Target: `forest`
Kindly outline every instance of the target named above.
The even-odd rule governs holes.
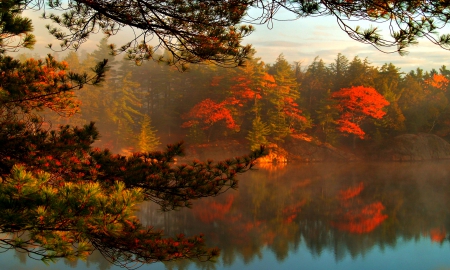
[[[109,54],[107,40],[103,38],[94,52],[80,55],[72,51],[60,60],[70,63],[69,70],[76,72],[88,72],[90,67],[103,59],[108,59],[111,68],[102,87],[86,86],[76,93],[79,104],[73,110],[79,112],[69,118],[47,114],[46,123],[54,125],[63,124],[81,125],[94,121],[102,136],[96,145],[108,148],[117,153],[154,150],[165,144],[183,140],[189,145],[205,145],[237,141],[249,149],[257,149],[260,145],[277,144],[295,137],[352,151],[366,149],[376,149],[399,134],[424,132],[434,134],[450,140],[450,94],[447,90],[449,86],[450,70],[445,66],[426,71],[419,67],[409,72],[404,72],[392,63],[386,63],[381,67],[372,65],[370,60],[338,54],[332,63],[326,63],[317,56],[312,63],[306,64],[287,59],[282,54],[271,64],[266,64],[256,57],[251,57],[244,67],[226,68],[207,63],[188,66],[188,70],[183,72],[175,66],[147,61],[138,66],[120,56],[114,57]],[[167,50],[159,58],[170,59],[171,55]],[[20,55],[20,59],[27,59],[31,55]]]
[[[170,234],[142,223],[136,215],[138,206],[147,201],[155,204],[163,212],[192,206],[197,199],[214,197],[239,186],[237,176],[253,168],[257,160],[267,153],[265,146],[280,145],[289,140],[295,139],[352,150],[375,149],[398,134],[424,132],[448,138],[448,101],[447,92],[449,72],[444,65],[437,70],[425,71],[419,68],[406,74],[392,64],[375,67],[366,59],[338,54],[333,63],[325,63],[318,57],[311,63],[294,62],[281,54],[269,64],[260,61],[251,45],[242,44],[244,38],[254,31],[252,24],[272,24],[279,9],[292,12],[295,17],[334,16],[343,30],[351,38],[381,50],[402,54],[421,37],[444,49],[450,48],[450,34],[440,32],[450,19],[447,1],[264,1],[235,0],[231,1],[141,0],[121,1],[49,0],[2,0],[0,4],[0,185],[0,251],[14,250],[26,253],[29,257],[47,262],[63,258],[71,260],[85,259],[97,250],[106,260],[121,267],[184,259],[212,260],[219,256],[219,249],[207,245],[202,234]],[[68,55],[50,54],[46,57],[23,54],[12,57],[9,53],[32,48],[37,43],[32,20],[23,15],[23,11],[39,11],[50,24],[45,27]],[[188,145],[207,145],[235,142],[245,146],[248,154],[220,161],[176,160],[185,153],[181,140]],[[101,33],[108,37],[121,34],[123,29],[133,30],[134,36],[117,46],[103,38],[93,53],[76,53],[92,34]],[[382,212],[384,205],[372,200],[355,206],[357,217],[360,211],[374,213],[375,227],[387,218]],[[375,28],[361,29],[346,23],[355,20],[396,24],[385,37]],[[343,188],[342,206],[346,206],[348,200],[371,189],[353,184]],[[288,221],[294,221],[302,204],[294,205],[283,212]],[[343,217],[344,223],[329,223],[336,228],[348,231],[350,215],[336,213],[336,217]],[[251,8],[259,9],[261,16],[249,20],[247,11]]]

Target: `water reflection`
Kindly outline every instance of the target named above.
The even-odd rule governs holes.
[[[242,269],[292,269],[292,261],[305,267],[298,269],[398,269],[399,264],[415,269],[427,269],[450,266],[449,252],[450,212],[449,206],[450,190],[450,160],[437,163],[409,163],[293,164],[277,168],[262,168],[243,175],[238,190],[225,193],[216,198],[207,198],[195,202],[192,209],[163,213],[155,205],[148,203],[142,205],[139,214],[142,223],[163,230],[170,236],[180,233],[191,235],[203,233],[209,246],[215,246],[221,249],[221,256],[217,262],[199,263],[191,261],[179,261],[155,265],[145,266],[144,269]],[[96,253],[85,262],[66,262],[67,267],[79,269],[114,269]],[[402,254],[420,253],[420,262],[413,256],[403,256]],[[29,263],[23,255],[16,255],[16,260]],[[380,263],[389,261],[392,265],[380,267]]]
[[[315,164],[290,165],[275,169],[262,168],[246,175],[240,183],[239,191],[229,192],[217,198],[208,198],[194,203],[193,209],[163,215],[159,223],[153,218],[148,219],[148,213],[156,213],[157,209],[151,204],[142,205],[141,221],[164,229],[169,233],[183,232],[187,235],[205,233],[209,245],[218,246],[222,251],[222,263],[226,266],[233,265],[239,257],[245,264],[262,257],[265,249],[269,249],[280,263],[303,242],[314,256],[320,256],[324,250],[331,250],[337,263],[348,255],[353,258],[366,254],[376,246],[382,249],[396,246],[399,239],[416,240],[426,237],[435,242],[442,243],[448,240],[449,213],[448,209],[450,162],[420,163]]]

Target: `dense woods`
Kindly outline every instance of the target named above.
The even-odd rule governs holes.
[[[212,64],[193,65],[185,72],[180,72],[176,67],[152,62],[146,62],[138,67],[124,59],[110,57],[111,70],[102,88],[87,86],[76,94],[81,103],[80,111],[69,119],[46,118],[49,124],[61,121],[78,125],[94,120],[102,133],[98,146],[109,147],[113,152],[134,151],[141,149],[154,149],[166,143],[183,140],[190,144],[206,144],[221,141],[237,141],[250,149],[256,149],[261,144],[276,144],[297,137],[307,138],[318,143],[326,143],[340,148],[377,147],[399,134],[423,132],[435,134],[450,140],[450,114],[448,86],[450,71],[444,66],[427,71],[419,68],[406,73],[392,63],[387,63],[380,67],[371,64],[370,59],[350,58],[339,53],[333,63],[326,63],[318,57],[311,63],[306,64],[290,61],[281,54],[272,64],[266,64],[255,57],[250,59],[245,67],[222,68]],[[73,51],[61,60],[71,63],[73,71],[84,71],[82,67],[88,67],[107,54],[108,48],[104,39],[93,53],[80,56]],[[171,57],[168,51],[160,57]]]
[[[123,267],[139,264],[184,258],[195,258],[206,261],[218,255],[217,249],[206,248],[201,235],[187,237],[181,234],[169,236],[148,226],[143,226],[135,215],[137,205],[144,201],[152,201],[160,206],[162,210],[171,210],[190,205],[194,199],[215,196],[237,185],[236,175],[250,169],[263,151],[262,147],[248,156],[243,156],[216,163],[195,161],[177,165],[172,161],[184,152],[180,143],[167,146],[163,151],[152,151],[159,142],[152,127],[150,119],[137,110],[140,99],[134,95],[134,89],[139,85],[128,76],[114,77],[114,72],[107,73],[108,54],[101,50],[89,58],[89,69],[70,70],[68,62],[49,55],[41,60],[28,57],[13,58],[6,52],[32,47],[35,41],[30,20],[21,16],[23,2],[19,0],[0,1],[0,146],[0,235],[0,248],[2,252],[9,250],[21,250],[34,259],[40,259],[47,262],[62,258],[72,259],[85,258],[97,249],[107,260]],[[143,151],[126,156],[113,154],[107,149],[94,148],[92,144],[98,139],[98,131],[92,122],[82,125],[58,125],[48,119],[60,117],[64,121],[79,110],[80,101],[75,96],[75,92],[90,86],[97,86],[101,83],[117,84],[118,88],[111,87],[111,92],[99,94],[96,88],[87,89],[98,102],[98,107],[92,106],[91,117],[103,117],[116,125],[115,143],[122,143],[126,139],[140,138],[139,149]],[[139,135],[131,135],[134,121],[140,123]],[[76,54],[74,59],[67,59],[77,68]],[[114,96],[113,105],[106,97]]]
[[[23,251],[33,258],[45,260],[85,258],[97,249],[108,261],[122,266],[182,259],[210,260],[218,255],[217,249],[206,247],[202,236],[167,235],[141,223],[135,215],[136,206],[144,201],[152,201],[165,211],[191,206],[193,200],[216,196],[239,184],[235,176],[252,168],[256,159],[265,154],[263,145],[278,145],[295,138],[347,148],[379,145],[397,134],[422,131],[448,137],[448,103],[447,92],[449,71],[443,66],[438,70],[424,71],[419,69],[403,75],[392,63],[376,68],[368,60],[355,57],[351,60],[339,54],[333,63],[324,63],[319,57],[305,67],[281,55],[271,64],[260,62],[250,45],[241,44],[243,38],[253,31],[251,24],[271,24],[278,10],[286,9],[298,17],[332,15],[350,37],[381,49],[389,49],[401,53],[419,37],[427,38],[440,47],[449,48],[450,36],[435,30],[447,23],[449,17],[445,1],[248,1],[159,1],[145,0],[123,1],[84,1],[5,0],[0,2],[0,153],[0,249]],[[220,161],[176,163],[176,157],[184,154],[181,142],[161,149],[164,144],[185,139],[190,144],[237,141],[251,149],[250,155]],[[53,23],[46,27],[69,53],[63,57],[21,55],[15,58],[7,54],[36,44],[31,20],[21,15],[26,9],[51,11],[42,15]],[[356,215],[361,222],[378,226],[386,217],[382,212],[384,205],[376,203],[351,205],[345,198],[340,202],[351,214],[335,213],[345,221],[331,225],[352,232],[361,232],[348,222]],[[107,37],[118,34],[122,28],[132,29],[136,36],[117,47],[103,39],[93,53],[80,55],[75,53],[93,32],[102,31]],[[398,25],[385,38],[374,28],[361,30],[346,23],[354,19],[392,23]],[[225,203],[209,205],[219,218],[231,208],[234,199],[230,197]],[[303,203],[299,203],[282,210],[287,222],[292,222]],[[246,21],[248,8],[259,8],[262,16]],[[375,222],[364,218],[366,211],[374,215]],[[215,219],[204,213],[196,213],[204,219]],[[157,46],[150,46],[149,40],[156,41]],[[128,60],[115,55],[122,52]]]

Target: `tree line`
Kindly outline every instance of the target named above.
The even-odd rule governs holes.
[[[267,64],[252,56],[245,66],[231,69],[219,67],[213,64],[191,65],[187,71],[181,72],[177,67],[154,62],[144,62],[140,67],[125,59],[120,60],[108,54],[107,39],[99,43],[97,50],[82,57],[71,51],[63,60],[70,64],[70,70],[81,72],[100,59],[109,58],[111,70],[101,88],[87,86],[76,94],[80,102],[79,112],[70,119],[59,119],[73,124],[82,124],[94,120],[102,133],[100,144],[115,151],[147,151],[156,149],[162,143],[184,140],[190,143],[204,144],[219,140],[237,140],[255,150],[262,144],[278,144],[290,139],[299,137],[339,147],[379,146],[398,134],[425,132],[449,139],[449,128],[450,114],[448,85],[450,72],[445,66],[428,71],[418,68],[406,73],[392,63],[387,63],[379,67],[371,64],[369,59],[362,59],[356,56],[352,60],[339,53],[331,64],[317,57],[308,65],[287,60],[281,53],[273,64]],[[166,51],[160,58],[170,58],[171,54]],[[58,123],[58,119],[49,118],[49,123]]]

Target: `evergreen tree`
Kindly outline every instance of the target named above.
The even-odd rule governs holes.
[[[170,146],[163,152],[136,153],[129,157],[114,155],[108,150],[94,149],[91,144],[98,139],[98,133],[93,123],[81,127],[63,126],[50,130],[35,112],[47,109],[61,113],[73,113],[76,102],[73,92],[89,84],[97,86],[104,78],[107,60],[103,61],[93,68],[93,74],[68,72],[68,65],[49,56],[44,60],[30,59],[22,63],[0,52],[0,83],[2,90],[0,97],[0,201],[0,232],[3,236],[1,248],[25,251],[34,258],[46,261],[61,258],[87,257],[96,248],[112,262],[125,267],[130,263],[148,263],[185,258],[198,258],[206,261],[217,255],[217,249],[206,249],[201,235],[187,238],[182,235],[171,238],[164,238],[162,232],[143,226],[135,216],[136,205],[145,200],[151,200],[160,205],[164,211],[190,205],[192,200],[204,197],[214,196],[237,186],[236,175],[251,168],[256,158],[262,154],[262,149],[247,157],[238,158],[215,164],[196,162],[180,166],[172,166],[173,157],[184,153],[180,144]],[[2,1],[0,23],[12,16],[20,14],[22,1]],[[13,35],[28,35],[30,27]],[[20,19],[13,21],[20,25],[25,21]],[[6,51],[4,44],[0,44],[1,51]]]
[[[333,64],[332,62],[329,66],[329,70],[331,74],[333,81],[332,91],[334,92],[339,90],[347,86],[346,83],[346,79],[348,76],[349,61],[345,56],[340,53],[339,52]]]
[[[338,123],[339,113],[337,106],[337,102],[331,98],[331,92],[327,90],[327,93],[320,101],[317,112],[317,123],[319,128],[317,132],[319,138],[324,142],[332,144],[335,144],[338,136],[337,133],[337,127]]]
[[[378,72],[370,63],[367,58],[363,60],[356,56],[350,63],[348,68],[345,87],[359,86],[374,87],[374,80]]]
[[[399,101],[402,95],[404,88],[402,88],[403,79],[401,77],[400,69],[396,67],[391,63],[387,64],[384,64],[380,69],[375,81],[376,88],[385,98],[390,104],[385,109],[387,114],[381,119],[376,122],[381,142],[384,138],[390,138],[399,134],[405,131],[405,117],[399,105]]]
[[[147,115],[145,115],[141,124],[141,129],[138,140],[138,150],[141,152],[148,152],[156,150],[157,147],[161,144],[158,137],[156,135],[157,130],[154,129],[151,124],[151,118]]]
[[[296,109],[297,105],[296,101],[299,97],[298,86],[292,66],[287,62],[283,55],[280,55],[273,65],[268,66],[268,73],[273,76],[274,82],[273,86],[265,88],[265,95],[269,106],[267,108],[267,118],[268,124],[271,130],[271,137],[277,142],[281,141],[292,132],[292,128],[297,120],[301,121],[306,120],[299,115],[299,111],[291,111]]]
[[[138,132],[140,127],[138,121],[142,116],[139,110],[141,106],[140,100],[138,98],[135,89],[139,87],[139,83],[131,81],[131,73],[127,73],[122,77],[117,85],[109,90],[108,102],[107,104],[106,113],[113,125],[112,129],[114,132],[116,140],[115,144],[118,149],[135,145],[136,141],[134,134]]]
[[[316,112],[317,112],[320,99],[324,97],[332,85],[333,77],[330,73],[323,60],[316,57],[312,63],[308,67],[305,73],[301,82],[301,86],[300,90],[302,95],[302,105],[313,120],[317,118]]]
[[[252,128],[248,133],[247,137],[246,137],[249,141],[251,150],[255,150],[259,148],[262,145],[266,145],[268,144],[268,140],[267,138],[270,134],[270,129],[267,124],[264,123],[258,115],[252,122]]]

